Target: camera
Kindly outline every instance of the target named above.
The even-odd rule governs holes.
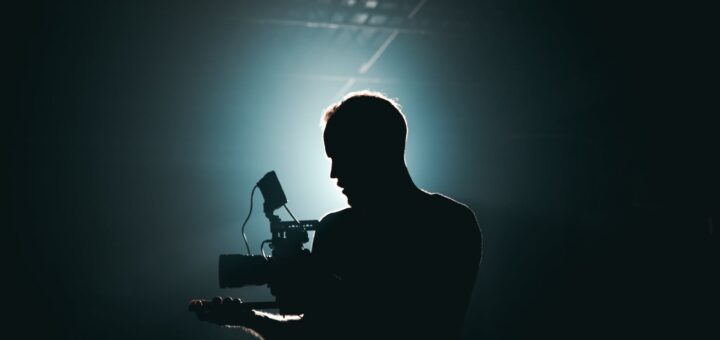
[[[275,298],[275,302],[243,303],[249,309],[279,308],[281,314],[302,314],[304,284],[301,272],[309,260],[310,251],[303,246],[309,241],[308,231],[314,231],[320,221],[314,220],[297,220],[287,207],[287,201],[286,197],[275,172],[271,171],[262,178],[253,189],[250,200],[258,187],[264,198],[263,208],[270,225],[271,238],[262,242],[261,247],[262,255],[252,255],[244,231],[247,218],[243,226],[243,236],[247,250],[247,255],[239,254],[224,254],[219,256],[218,276],[220,288],[237,288],[250,285],[262,285],[267,284],[271,293]],[[281,207],[285,208],[292,218],[292,221],[283,221],[274,212]],[[271,251],[270,255],[265,254],[264,246],[266,242]],[[252,206],[248,218],[252,211]]]

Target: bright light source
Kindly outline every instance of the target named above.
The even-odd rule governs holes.
[[[358,13],[356,14],[355,14],[352,20],[353,23],[360,24],[364,24],[369,17],[369,14],[365,13]]]
[[[367,8],[376,8],[378,5],[378,1],[374,0],[367,0],[365,4]]]

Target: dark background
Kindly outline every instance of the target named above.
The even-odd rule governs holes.
[[[4,332],[18,331],[19,338],[113,339],[118,338],[244,338],[241,332],[203,324],[185,311],[188,299],[222,294],[262,300],[269,296],[262,288],[222,291],[216,285],[217,254],[243,251],[238,230],[247,210],[249,190],[265,171],[277,169],[298,217],[317,218],[342,203],[326,182],[327,172],[312,164],[324,162],[317,125],[322,110],[350,78],[358,79],[349,89],[375,88],[400,99],[410,122],[409,166],[421,186],[452,196],[474,208],[486,237],[485,253],[467,320],[467,339],[568,338],[716,338],[717,296],[718,151],[709,97],[716,96],[709,11],[690,6],[617,2],[563,2],[533,3],[521,1],[427,2],[414,19],[392,24],[423,32],[401,32],[366,75],[356,69],[374,53],[387,32],[361,36],[362,29],[327,29],[258,22],[258,18],[277,17],[319,21],[344,7],[337,1],[242,1],[226,3],[67,2],[32,3],[5,11],[9,109],[3,115],[3,192]],[[258,211],[253,218],[256,240],[266,225]],[[417,2],[378,1],[398,4],[397,12],[414,8]],[[368,229],[365,238],[382,237],[382,231]],[[443,298],[440,290],[418,299]],[[402,311],[400,305],[380,308]]]

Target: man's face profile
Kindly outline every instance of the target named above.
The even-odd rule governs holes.
[[[347,197],[349,206],[350,205],[366,202],[372,195],[375,191],[381,179],[382,174],[378,173],[378,162],[365,155],[348,150],[343,153],[341,148],[338,152],[328,153],[331,164],[330,178],[337,180],[337,186],[341,188],[343,194]]]
[[[337,184],[342,190],[351,206],[371,204],[377,200],[392,182],[392,178],[397,178],[404,163],[403,153],[407,129],[404,117],[394,102],[377,93],[363,92],[351,95],[339,103],[330,107],[324,116],[324,128],[323,137],[326,153],[332,163],[330,177],[337,180]]]

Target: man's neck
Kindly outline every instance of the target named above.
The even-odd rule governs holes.
[[[370,198],[368,202],[358,202],[352,206],[354,209],[363,210],[378,210],[391,209],[408,202],[422,192],[415,184],[405,166],[402,169],[391,176],[386,177],[374,196]]]

